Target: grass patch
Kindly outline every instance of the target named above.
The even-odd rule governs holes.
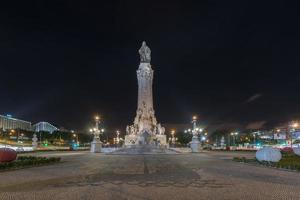
[[[235,157],[234,156],[233,161],[247,163],[257,164],[269,167],[273,167],[278,168],[287,169],[300,171],[300,156],[295,155],[297,154],[289,153],[283,153],[282,151],[282,159],[278,162],[271,162],[263,161],[261,162],[256,159],[256,158],[251,159],[243,157]]]
[[[16,160],[12,162],[2,163],[0,163],[0,171],[2,171],[14,169],[18,169],[28,167],[38,166],[43,165],[60,162],[61,158],[59,157],[48,157],[50,158],[44,157],[26,156],[18,156]]]

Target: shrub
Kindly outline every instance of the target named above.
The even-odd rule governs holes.
[[[35,166],[47,164],[52,163],[60,162],[61,158],[59,157],[50,157],[48,158],[44,157],[26,156],[19,156],[16,161],[8,163],[0,163],[0,170],[14,169],[26,167],[31,166]]]
[[[283,168],[286,169],[296,170],[300,171],[300,156],[295,155],[297,154],[287,153],[287,152],[282,154],[282,159],[278,162],[277,163],[273,162],[261,161],[261,162],[255,159],[248,159],[244,157],[234,157],[233,160],[234,161],[248,163],[254,163],[269,167]]]

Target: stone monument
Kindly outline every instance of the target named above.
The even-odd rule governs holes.
[[[133,124],[126,127],[125,145],[128,146],[135,145],[156,144],[165,145],[167,144],[165,132],[165,128],[158,123],[157,122],[153,106],[152,86],[153,80],[153,76],[154,72],[151,67],[151,52],[150,48],[146,44],[146,42],[143,42],[141,48],[139,49],[140,59],[140,63],[139,67],[137,71],[138,89],[138,102],[136,114]]]

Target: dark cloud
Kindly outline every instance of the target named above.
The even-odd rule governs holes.
[[[245,103],[250,103],[257,100],[258,99],[262,97],[262,94],[255,94],[253,95],[249,98],[247,99]]]
[[[247,124],[245,128],[248,129],[262,129],[266,123],[266,121],[258,121],[256,122],[252,122],[248,124]]]

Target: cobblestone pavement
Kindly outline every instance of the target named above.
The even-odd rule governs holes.
[[[293,172],[248,165],[231,161],[232,156],[238,156],[253,157],[254,153],[208,152],[193,154],[189,153],[183,154],[142,154],[138,155],[114,154],[91,154],[87,152],[56,152],[52,153],[36,153],[45,156],[61,156],[63,163],[0,173],[0,199],[73,199],[140,199],[228,199],[232,200],[239,199],[266,199],[270,200],[275,199],[300,200],[300,173]]]

